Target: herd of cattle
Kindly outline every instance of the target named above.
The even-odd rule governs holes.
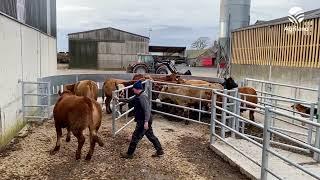
[[[98,96],[98,87],[95,81],[88,80],[84,80],[73,84],[64,85],[63,92],[59,91],[60,96],[55,105],[53,112],[57,136],[56,147],[50,152],[53,154],[57,152],[60,148],[62,133],[62,128],[66,128],[68,132],[66,140],[69,143],[71,131],[78,140],[78,148],[76,152],[76,159],[80,159],[81,155],[81,150],[85,140],[83,132],[86,128],[89,128],[90,136],[90,149],[86,157],[86,160],[90,160],[92,156],[96,143],[103,147],[103,143],[97,134],[101,124],[102,114],[102,110],[101,105],[97,102]],[[102,99],[105,101],[106,109],[106,113],[111,113],[110,103],[112,99],[112,92],[116,90],[123,89],[128,86],[133,85],[136,81],[149,79],[154,80],[152,96],[153,100],[174,104],[186,107],[199,107],[199,100],[173,95],[174,94],[191,97],[198,98],[200,97],[205,100],[211,100],[212,94],[212,89],[222,90],[226,89],[230,90],[234,88],[238,88],[238,92],[242,94],[241,98],[252,103],[257,104],[258,102],[257,93],[255,89],[251,87],[239,87],[232,78],[225,79],[224,83],[214,83],[201,80],[186,80],[175,74],[159,77],[160,76],[144,75],[139,74],[134,76],[132,80],[115,79],[113,78],[108,79],[104,82],[103,87]],[[249,108],[249,119],[254,121],[254,111],[255,107],[248,104],[243,108],[240,109],[241,113]],[[185,108],[180,112],[177,110],[180,109],[171,107],[165,110],[166,112],[173,113],[182,113],[181,116],[187,116],[188,112]],[[183,86],[166,85],[165,83],[156,83],[159,82],[163,82],[188,85],[199,87],[204,87],[207,89],[202,89]],[[202,108],[208,109],[211,105],[206,101],[201,101]],[[306,114],[306,107],[299,105],[297,110]],[[119,92],[119,98],[125,98],[125,90]],[[128,91],[128,98],[134,95],[130,88]],[[217,95],[217,101],[222,102],[222,97]],[[244,97],[244,94],[254,95],[252,96],[248,96]],[[243,102],[240,107],[244,107]],[[159,108],[156,104],[154,108]],[[221,103],[217,104],[221,107]]]

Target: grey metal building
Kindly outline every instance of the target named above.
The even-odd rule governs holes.
[[[87,31],[82,32],[72,33],[68,35],[69,39],[69,51],[71,59],[70,68],[83,68],[106,69],[121,69],[127,67],[127,65],[136,61],[137,59],[137,54],[145,54],[149,52],[149,38],[144,36],[139,35],[109,27],[107,28],[99,29]]]

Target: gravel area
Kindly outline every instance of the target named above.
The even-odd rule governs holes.
[[[53,121],[49,120],[41,125],[34,125],[30,127],[26,136],[16,138],[4,151],[0,152],[0,179],[222,179],[247,179],[237,168],[230,165],[211,150],[209,148],[209,127],[193,123],[187,126],[182,122],[176,122],[168,121],[161,116],[154,115],[154,129],[155,133],[159,138],[165,150],[165,155],[160,158],[152,158],[151,155],[155,152],[152,146],[145,137],[140,143],[133,159],[129,160],[124,160],[119,157],[119,153],[126,150],[128,146],[128,137],[134,129],[134,124],[129,125],[129,127],[120,132],[114,139],[111,134],[111,116],[105,116],[101,127],[99,133],[105,144],[104,148],[97,145],[91,161],[85,161],[84,158],[88,150],[88,137],[86,134],[86,142],[82,150],[82,159],[78,161],[75,160],[75,152],[77,145],[76,139],[73,135],[70,143],[65,142],[66,131],[63,131],[64,137],[60,151],[54,155],[49,155],[49,151],[54,147],[56,136]],[[118,124],[123,124],[125,121],[119,121]]]

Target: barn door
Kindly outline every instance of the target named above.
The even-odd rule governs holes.
[[[50,117],[50,83],[48,82],[22,82],[22,109],[23,119],[29,121],[41,121],[45,119],[49,119]]]

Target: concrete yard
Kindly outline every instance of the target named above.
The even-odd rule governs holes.
[[[214,151],[226,160],[240,168],[242,173],[246,174],[250,179],[260,179],[260,167],[238,152],[230,146],[218,139],[211,147]],[[280,177],[284,179],[296,179],[298,180],[303,179],[305,180],[314,178],[277,157],[270,154],[269,157],[269,167],[273,173]],[[320,176],[320,164],[312,159],[312,155],[295,151],[289,150],[285,147],[281,147],[277,145],[270,148],[283,156],[283,157],[287,158],[293,162],[298,164],[310,171]],[[262,149],[250,142],[244,139],[234,138],[229,137],[225,139],[225,140],[232,145],[238,149],[243,153],[247,155],[261,165],[262,155]],[[289,129],[295,132],[307,134],[307,130],[284,122],[283,121],[275,120],[275,127]],[[254,128],[251,127],[245,131],[252,135],[258,136],[262,137],[262,129]],[[296,138],[302,141],[307,142],[307,137],[286,132],[283,133]],[[255,113],[256,122],[263,124],[264,120],[264,115],[259,114]],[[293,145],[289,140],[281,139],[278,137],[273,139],[275,141],[284,143],[289,145]],[[278,179],[269,174],[268,174],[268,179]],[[287,121],[291,122],[292,120],[282,117],[281,118]],[[243,115],[248,118],[248,114],[246,113]],[[315,134],[313,137],[313,144],[314,142],[314,138]]]
[[[218,141],[212,145],[212,149],[223,157],[230,162],[235,164],[241,168],[241,171],[253,179],[260,179],[260,167],[255,164],[245,157],[236,151],[231,147],[222,141]],[[278,176],[284,179],[291,179],[300,180],[314,179],[314,178],[299,170],[285,162],[273,155],[269,155],[269,169]],[[311,171],[319,176],[320,174],[320,165],[317,163],[310,157],[296,153],[275,148],[270,148],[283,156]],[[226,141],[234,146],[250,157],[254,159],[261,165],[262,150],[258,147],[250,142],[246,140],[242,139],[226,138]],[[268,174],[268,179],[277,179],[270,174]]]
[[[135,154],[134,160],[124,160],[119,157],[119,153],[126,150],[128,146],[127,138],[134,128],[134,124],[123,130],[113,139],[111,132],[111,116],[107,115],[103,119],[99,134],[105,144],[104,148],[97,146],[90,162],[85,161],[84,158],[88,150],[88,136],[86,135],[86,140],[85,145],[82,150],[82,158],[79,162],[75,160],[75,152],[77,144],[76,138],[73,135],[70,143],[65,142],[66,131],[62,131],[64,136],[60,150],[56,155],[49,155],[49,151],[54,147],[56,137],[53,119],[39,126],[34,126],[28,129],[27,134],[20,135],[6,149],[0,153],[0,179],[108,179],[213,179],[224,180],[245,179],[249,179],[241,174],[238,168],[232,166],[212,151],[209,147],[209,127],[192,123],[187,126],[182,122],[174,122],[166,120],[161,116],[155,115],[154,119],[154,129],[155,133],[159,138],[164,148],[165,152],[164,157],[155,159],[150,157],[154,151],[152,146],[145,137],[140,143]],[[118,121],[119,127],[126,122]]]

